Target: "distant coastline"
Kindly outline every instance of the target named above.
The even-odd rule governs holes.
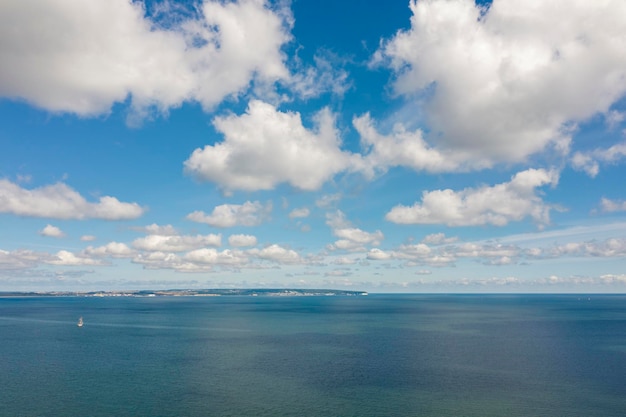
[[[0,292],[0,297],[169,297],[192,296],[267,296],[273,297],[280,296],[365,296],[369,294],[364,291],[355,291],[324,289],[171,289],[167,290],[131,290],[109,291],[93,291],[89,292],[73,291],[58,291],[24,292],[15,291],[7,292]]]

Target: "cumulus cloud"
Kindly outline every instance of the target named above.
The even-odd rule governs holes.
[[[349,222],[342,211],[338,210],[333,213],[327,213],[326,218],[326,224],[331,227],[333,235],[341,239],[327,246],[327,249],[332,251],[337,250],[343,250],[355,252],[366,252],[366,245],[379,245],[384,238],[384,234],[379,230],[372,233],[364,231],[358,228],[353,227],[350,221]]]
[[[233,247],[246,247],[255,246],[257,243],[257,237],[250,235],[238,234],[229,236],[228,241],[229,245]]]
[[[171,236],[165,235],[149,235],[145,237],[134,240],[132,246],[137,249],[147,251],[177,252],[181,252],[208,246],[221,246],[221,234],[209,234],[207,235],[194,235],[196,236],[186,235]]]
[[[208,110],[227,97],[243,92],[255,80],[266,83],[289,78],[281,47],[291,39],[290,31],[293,20],[289,11],[280,4],[271,9],[264,0],[241,0],[232,2],[204,1],[188,17],[177,22],[155,22],[146,16],[143,3],[124,0],[58,1],[7,0],[0,3],[0,54],[3,64],[0,70],[0,96],[22,99],[50,111],[71,112],[81,115],[94,115],[108,112],[114,103],[124,102],[129,96],[135,113],[142,114],[151,106],[164,111],[185,101],[197,101]]]
[[[30,250],[22,250],[8,251],[0,249],[0,271],[5,270],[12,270],[10,271],[34,268],[42,262],[53,259],[51,254],[35,252]]]
[[[257,258],[281,264],[299,264],[303,262],[303,260],[297,252],[291,249],[285,248],[277,244],[273,244],[262,249],[250,249],[247,253]]]
[[[209,224],[209,225],[222,228],[238,226],[255,226],[260,224],[267,219],[272,209],[271,202],[264,205],[257,201],[253,202],[248,201],[241,205],[233,204],[227,204],[216,206],[211,214],[208,215],[202,211],[196,211],[189,214],[186,219],[196,222]]]
[[[88,202],[77,192],[63,183],[59,183],[29,190],[22,187],[5,179],[0,179],[0,213],[8,213],[23,216],[63,219],[83,219],[92,218],[110,220],[122,220],[139,218],[146,210],[136,203],[129,203],[121,202],[114,197],[107,196],[101,197],[97,203]]]
[[[83,266],[87,265],[92,266],[97,266],[108,265],[108,263],[102,260],[98,259],[94,259],[88,256],[81,256],[65,250],[61,250],[55,254],[52,258],[45,261],[45,263],[53,265],[62,266]]]
[[[39,233],[41,236],[58,238],[65,237],[65,233],[60,229],[57,227],[47,224]]]
[[[178,235],[177,230],[171,225],[159,225],[155,223],[142,227],[131,227],[131,229],[148,234],[152,235],[171,236]]]
[[[358,156],[341,150],[334,117],[327,108],[321,111],[315,116],[316,129],[310,130],[303,126],[299,113],[281,112],[272,105],[256,100],[251,101],[245,114],[217,117],[213,122],[217,130],[223,134],[225,138],[223,142],[196,149],[184,164],[186,172],[201,180],[214,182],[224,190],[269,190],[284,182],[302,190],[317,190],[335,174],[347,169],[360,160]]]
[[[132,263],[140,264],[147,269],[175,269],[177,265],[181,265],[181,260],[179,256],[173,253],[167,253],[158,251],[156,252],[140,253],[132,259]]]
[[[212,248],[202,248],[187,253],[183,256],[183,260],[201,264],[222,265],[235,265],[242,266],[248,262],[248,259],[242,251],[224,250],[220,252]]]
[[[425,122],[430,133],[428,137],[440,153],[450,152],[470,166],[483,167],[499,162],[523,161],[529,156],[550,146],[563,153],[568,151],[572,127],[598,113],[606,113],[612,104],[626,93],[626,39],[623,35],[626,31],[626,3],[620,0],[606,0],[600,8],[596,3],[580,1],[573,4],[567,0],[536,2],[521,2],[513,0],[494,1],[488,8],[478,5],[472,0],[449,1],[411,1],[411,26],[384,42],[374,57],[373,63],[389,66],[396,76],[393,86],[397,94],[409,97],[421,96],[411,119]],[[413,139],[420,155],[427,151],[418,136]],[[403,141],[394,146],[407,146]]]
[[[371,174],[375,171],[380,170],[384,171],[390,167],[402,166],[417,170],[422,170],[433,172],[455,171],[461,163],[458,156],[450,152],[444,153],[429,146],[424,139],[422,131],[418,129],[412,132],[406,131],[402,124],[397,124],[393,132],[389,135],[382,135],[376,129],[370,115],[366,115],[354,118],[353,124],[361,139],[361,145],[366,153],[364,172]]]
[[[107,244],[99,247],[95,247],[89,246],[82,251],[82,254],[87,257],[93,257],[100,258],[104,257],[123,258],[130,258],[135,255],[136,251],[135,251],[123,243],[117,242],[111,242]]]
[[[456,237],[446,237],[444,233],[438,233],[434,234],[430,234],[424,237],[421,243],[433,245],[437,245],[448,244],[456,242],[459,239]]]
[[[80,237],[80,240],[83,241],[88,242],[96,240],[96,237],[92,235],[84,235]]]
[[[575,152],[571,159],[571,163],[574,169],[584,171],[591,177],[597,176],[600,170],[600,164],[613,164],[626,157],[626,143],[620,143],[612,146],[606,149],[598,149],[587,152]]]
[[[550,206],[545,203],[537,193],[537,188],[549,184],[555,185],[558,181],[558,173],[541,169],[530,169],[517,173],[509,182],[477,188],[468,188],[458,192],[448,189],[423,192],[421,203],[416,203],[410,207],[399,205],[393,208],[387,213],[385,218],[389,221],[402,224],[445,224],[449,226],[466,226],[490,224],[500,226],[506,225],[511,221],[519,221],[530,216],[534,221],[541,225],[549,223]]]
[[[367,259],[374,260],[387,260],[392,259],[392,254],[377,248],[372,248],[374,249],[369,250],[367,254]]]

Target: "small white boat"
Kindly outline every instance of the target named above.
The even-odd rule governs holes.
[[[82,316],[81,316],[78,321],[77,326],[79,327],[83,327],[83,320]]]

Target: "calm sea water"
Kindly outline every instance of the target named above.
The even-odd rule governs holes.
[[[452,295],[371,295],[367,297],[304,297],[62,298],[0,298],[0,416],[496,416],[626,416],[626,296]],[[80,315],[86,323],[81,329],[75,325]]]

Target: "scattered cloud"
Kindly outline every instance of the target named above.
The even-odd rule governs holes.
[[[300,209],[296,209],[292,210],[289,214],[289,219],[300,218],[305,218],[309,216],[311,211],[307,208],[298,208]]]
[[[260,224],[267,219],[272,209],[272,204],[268,203],[264,205],[257,201],[253,202],[248,201],[241,205],[231,204],[217,205],[209,216],[202,211],[196,211],[189,214],[186,219],[196,222],[205,223],[211,226],[223,228],[238,226],[255,226]]]
[[[121,202],[114,197],[106,196],[100,197],[98,203],[91,203],[87,201],[77,192],[65,184],[59,183],[32,189],[26,189],[5,179],[0,179],[0,213],[9,213],[21,216],[63,219],[85,219],[92,218],[108,220],[122,220],[139,218],[146,210],[136,203],[129,203]]]
[[[111,242],[103,246],[95,247],[89,246],[83,250],[81,254],[86,257],[105,258],[105,257],[120,258],[130,258],[134,256],[136,252],[124,243],[116,242]]]
[[[430,234],[423,238],[421,243],[427,244],[434,245],[450,244],[458,241],[458,237],[446,237],[444,233],[438,233],[434,234]]]
[[[325,209],[328,209],[333,207],[340,201],[342,197],[340,193],[337,193],[333,194],[326,194],[321,197],[317,199],[315,203],[317,207]]]
[[[369,245],[378,246],[384,238],[384,234],[379,230],[372,233],[364,231],[358,228],[353,227],[351,223],[346,218],[344,213],[339,210],[335,212],[326,214],[326,224],[331,227],[333,235],[340,239],[329,245],[327,245],[327,249],[333,251],[338,250],[342,250],[354,252],[363,252],[367,251],[366,246]]]
[[[262,249],[252,249],[248,251],[249,254],[257,258],[281,264],[299,264],[303,263],[303,260],[297,252],[291,249],[285,248],[277,244],[273,244]]]
[[[82,235],[80,239],[81,241],[88,242],[96,240],[96,237],[92,235]]]
[[[298,69],[292,77],[286,83],[293,92],[303,99],[313,98],[325,93],[329,92],[335,95],[342,96],[351,86],[348,76],[348,72],[343,68],[340,61],[337,56],[327,51],[320,51],[313,57],[314,65],[308,66],[298,65]]]
[[[0,271],[3,270],[13,271],[17,270],[34,268],[44,261],[53,259],[51,254],[36,252],[29,250],[22,250],[8,251],[0,249]]]
[[[154,223],[143,227],[131,227],[130,229],[151,235],[172,236],[178,235],[177,230],[171,225],[159,225]]]
[[[257,242],[257,237],[250,235],[239,234],[235,234],[237,235],[232,235],[228,237],[228,242],[231,247],[247,247],[256,246]]]
[[[611,110],[606,113],[605,114],[605,121],[609,129],[613,129],[621,124],[626,118],[626,113],[615,110]]]
[[[183,260],[197,264],[214,265],[244,266],[248,261],[248,259],[243,252],[230,250],[227,249],[220,252],[212,248],[202,248],[187,253],[183,256]]]
[[[62,266],[97,266],[108,265],[108,263],[102,260],[96,259],[86,256],[81,256],[65,250],[58,251],[53,257],[45,261],[45,263],[53,265]]]
[[[600,203],[602,212],[613,212],[626,211],[626,200],[611,200],[606,198],[602,198]]]
[[[549,223],[550,206],[544,203],[536,191],[537,188],[549,184],[555,185],[558,181],[558,173],[554,171],[547,171],[543,169],[530,169],[518,173],[508,182],[492,186],[485,186],[478,188],[468,188],[458,192],[449,189],[423,192],[421,203],[416,203],[410,207],[399,205],[387,213],[385,218],[389,221],[402,224],[445,224],[449,226],[469,226],[490,224],[498,226],[502,226],[512,221],[520,221],[526,217],[530,217],[541,226]]]
[[[197,235],[193,236],[189,235],[170,236],[164,235],[149,235],[145,237],[134,240],[132,245],[135,249],[147,251],[177,252],[181,252],[208,246],[221,246],[221,234],[209,234],[207,235]]]
[[[574,169],[583,171],[591,177],[597,176],[600,170],[600,164],[612,164],[616,163],[621,159],[626,158],[626,143],[621,143],[612,146],[606,149],[598,149],[588,152],[575,152],[571,159],[571,163]]]
[[[48,237],[61,238],[66,236],[64,232],[60,229],[57,227],[48,224],[38,233],[42,236]]]

